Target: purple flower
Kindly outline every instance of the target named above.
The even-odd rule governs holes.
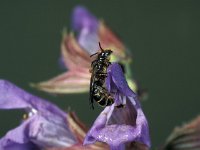
[[[77,6],[74,10],[72,14],[72,27],[77,33],[78,31],[78,43],[88,52],[89,52],[90,55],[94,53],[99,49],[98,44],[99,40],[98,33],[98,28],[99,24],[98,21],[95,16],[94,16],[85,8],[81,6]]]
[[[90,54],[90,55],[96,53],[99,48],[99,43],[98,45],[99,41],[104,49],[105,46],[105,48],[114,49],[114,54],[113,52],[115,61],[126,61],[124,62],[130,61],[129,57],[126,55],[125,50],[126,48],[116,35],[105,25],[103,21],[98,20],[95,16],[84,7],[82,6],[79,6],[75,7],[72,13],[72,29],[78,34],[77,39],[78,43],[83,49],[84,50]]]
[[[97,118],[93,125],[87,134],[85,139],[84,144],[91,144],[97,141],[104,142],[110,145],[111,149],[130,149],[136,146],[134,143],[138,144],[144,148],[141,149],[147,149],[150,145],[149,131],[148,127],[148,123],[134,92],[130,89],[126,81],[120,65],[116,63],[112,63],[114,64],[110,65],[107,72],[108,74],[106,81],[106,85],[109,92],[112,93],[115,99],[115,103],[112,105],[105,108]],[[120,105],[124,105],[124,107],[119,108],[115,107]]]
[[[77,117],[74,112],[69,112],[68,115],[68,121],[70,128],[75,135],[76,135],[78,143],[70,147],[60,148],[48,148],[45,150],[83,150],[81,149],[86,150],[109,150],[109,148],[107,144],[101,143],[96,143],[91,145],[85,146],[83,145],[83,141],[86,135],[87,129],[87,128]]]
[[[90,79],[91,75],[89,72],[91,65],[92,60],[89,56],[99,50],[98,42],[100,42],[103,48],[108,48],[113,50],[113,54],[111,58],[111,62],[120,62],[126,66],[130,61],[130,57],[126,53],[126,48],[116,35],[101,21],[100,21],[83,6],[78,6],[73,9],[72,15],[72,28],[76,33],[76,34],[64,32],[61,44],[61,57],[59,60],[60,64],[62,64],[62,68],[67,68],[66,72],[53,78],[46,81],[31,85],[35,87],[46,92],[59,94],[76,93],[88,92],[89,90]],[[131,78],[130,74],[127,73],[127,77],[129,80],[130,85],[132,85],[132,89],[137,90],[136,84]]]
[[[69,128],[69,123],[68,125],[67,119],[68,115],[56,106],[38,97],[34,96],[19,88],[13,84],[9,82],[4,80],[0,80],[0,109],[21,109],[25,110],[27,114],[27,118],[23,120],[21,124],[16,128],[9,131],[5,136],[0,139],[0,150],[36,150],[40,148],[53,147],[69,147],[73,145],[77,142],[76,138],[73,134]]]

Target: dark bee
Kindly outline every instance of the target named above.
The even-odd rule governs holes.
[[[110,56],[112,53],[112,51],[110,50],[106,50],[102,49],[100,44],[99,42],[99,46],[101,51],[94,54],[89,57],[91,57],[95,55],[97,55],[97,58],[91,63],[91,67],[90,72],[92,73],[90,83],[90,102],[92,106],[93,110],[94,108],[93,104],[95,100],[99,105],[103,107],[111,105],[114,103],[114,99],[110,94],[105,87],[105,80],[107,76],[107,69],[110,64],[111,64],[110,60]]]

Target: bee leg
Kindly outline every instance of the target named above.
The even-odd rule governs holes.
[[[92,73],[93,69],[91,68],[90,67],[89,72]]]
[[[99,105],[103,107],[107,106],[107,99],[106,101],[105,96],[106,95],[102,96],[100,100],[97,101]]]
[[[110,64],[111,66],[111,62],[107,62],[108,67]]]
[[[107,105],[105,106],[109,106],[113,104],[114,102],[114,100],[112,96],[110,95],[109,94],[107,101]]]
[[[104,94],[105,106],[109,106],[113,104],[114,103],[114,99],[108,92],[108,90],[103,87],[102,86],[102,91]]]
[[[97,73],[95,74],[102,75],[107,75],[107,73]]]
[[[107,77],[107,73],[98,73],[97,72],[98,76],[102,76],[106,78]]]
[[[122,104],[116,106],[114,107],[120,108],[124,108],[126,106]]]
[[[94,111],[94,106],[92,102],[91,105],[91,107]]]
[[[98,61],[99,60],[94,60],[93,62],[92,60],[91,66],[94,67],[97,65]]]

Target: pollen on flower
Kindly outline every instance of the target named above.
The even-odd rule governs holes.
[[[24,121],[25,120],[26,120],[34,115],[38,113],[38,111],[37,110],[33,108],[29,108],[28,111],[28,113],[24,113],[22,117]]]
[[[37,114],[38,111],[36,109],[32,108],[31,108],[28,114],[28,117],[30,117],[36,114]]]
[[[23,118],[22,116],[23,120],[27,120],[28,118],[28,114],[24,113],[26,114],[23,114]]]

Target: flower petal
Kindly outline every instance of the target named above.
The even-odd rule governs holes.
[[[0,80],[0,109],[25,109],[29,111],[29,110],[34,109],[45,115],[51,115],[51,114],[59,116],[63,119],[65,120],[66,116],[66,113],[65,113],[56,106],[36,96],[34,96],[23,90],[19,88],[13,84],[8,81],[4,80]]]
[[[22,100],[22,98],[28,99],[27,98],[27,93],[20,89],[15,86],[9,82],[4,80],[0,80],[0,109],[10,109],[21,108],[19,109],[24,108],[32,108],[31,104],[27,101],[26,100]]]
[[[2,146],[2,148],[13,147],[17,146],[21,148],[29,146],[32,146],[34,142],[34,144],[41,148],[48,147],[69,147],[75,144],[76,140],[72,134],[63,122],[56,121],[55,123],[56,118],[45,118],[42,116],[37,114],[26,120],[18,127],[10,131],[1,139],[0,146]]]
[[[90,30],[91,31],[96,30],[97,26],[98,26],[98,22],[97,20],[85,7],[81,6],[78,6],[74,8],[72,15],[72,28],[77,31],[79,31],[83,29],[84,28],[86,28]]]
[[[9,141],[0,141],[0,149],[3,150],[41,150],[41,149],[37,147],[37,146],[30,142],[30,143],[25,144],[21,144],[15,143],[11,141],[7,140]]]
[[[181,127],[176,127],[172,133],[167,140],[165,145],[163,149],[166,150],[193,150],[200,149],[200,116],[197,117],[197,118],[186,124]]]
[[[134,141],[146,144],[149,148],[150,146],[150,141],[149,137],[148,124],[144,115],[140,107],[137,110],[137,116],[136,121],[134,126],[130,125],[126,122],[124,122],[122,118],[125,116],[121,115],[117,115],[115,114],[114,109],[118,109],[119,108],[114,108],[114,105],[111,106],[104,109],[104,110],[98,117],[94,123],[92,127],[88,133],[85,139],[84,144],[91,144],[97,141],[105,142],[113,146],[118,146],[125,143]],[[131,117],[133,116],[130,116],[135,114],[129,114],[130,118]],[[119,120],[117,120],[117,116],[118,117]],[[134,122],[132,119],[133,123],[131,124],[134,124]],[[123,109],[125,108],[120,108]]]
[[[67,114],[61,110],[56,106],[38,97],[32,95],[28,93],[9,82],[4,80],[0,80],[0,109],[11,109],[22,108],[26,110],[29,114],[28,118],[18,127],[10,131],[2,138],[0,142],[0,146],[5,147],[11,147],[16,145],[19,147],[28,146],[31,142],[40,147],[69,147],[75,144],[77,141],[71,130],[69,126],[69,122],[67,120]],[[20,108],[20,104],[22,105]]]
[[[86,51],[91,55],[95,53],[99,50],[99,41],[100,41],[98,36],[96,32],[89,32],[83,31],[81,32],[80,33],[78,39],[79,44],[83,47],[85,51]]]
[[[114,105],[110,106],[112,107],[106,107],[97,118],[94,123],[92,127],[87,134],[84,141],[84,145],[91,144],[97,141],[98,135],[97,137],[98,131],[98,130],[104,128],[108,119],[108,117],[110,114],[110,112],[112,112],[114,108]]]
[[[77,142],[74,136],[67,126],[65,122],[62,122],[62,120],[57,120],[57,118],[55,117],[49,117],[51,118],[44,117],[38,114],[33,117],[34,118],[31,123],[30,125],[29,132],[29,137],[32,142],[41,147],[69,147],[73,145]]]
[[[29,120],[24,122],[18,127],[14,129],[9,131],[0,141],[0,149],[2,150],[6,149],[4,150],[12,150],[16,148],[16,150],[28,150],[26,149],[34,150],[30,148],[32,147],[36,147],[29,139],[29,132],[30,128],[29,128],[31,123],[33,119],[29,119]]]
[[[98,25],[98,21],[86,8],[81,6],[77,6],[74,10],[72,14],[72,26],[74,30],[78,32],[78,42],[90,55],[94,53],[99,49],[98,45],[99,39],[97,31]]]
[[[150,148],[146,145],[141,143],[135,142],[131,142],[133,143],[128,143],[130,144],[126,145],[126,150],[150,150]]]
[[[91,61],[90,54],[82,48],[76,40],[73,34],[72,33],[70,34],[63,33],[63,39],[61,44],[62,58],[64,61],[65,66],[70,70],[71,70],[78,67],[85,68],[89,68],[90,66]]]
[[[87,146],[85,146],[81,143],[83,143],[83,140],[86,134],[87,129],[85,125],[79,120],[74,112],[70,112],[67,114],[69,114],[67,119],[68,119],[69,124],[70,128],[74,134],[75,134],[77,139],[78,139],[78,143],[70,147],[66,148],[49,148],[46,150],[78,150],[82,149],[87,150],[108,150],[109,148],[106,144],[102,143],[98,143],[100,142]]]
[[[123,72],[121,66],[117,63],[113,63],[113,64],[109,66],[107,70],[108,78],[106,80],[106,86],[107,86],[109,91],[111,91],[111,87],[112,85],[112,90],[117,90],[115,89],[120,90],[118,91],[122,93],[126,96],[129,96],[136,97],[136,95],[129,87],[126,80]]]
[[[80,93],[88,91],[89,89],[90,76],[89,69],[82,68],[78,68],[71,71],[69,71],[51,79],[47,81],[45,81],[35,84],[31,84],[32,86],[44,91],[51,93],[63,94],[70,93]]]
[[[109,120],[107,124],[109,125],[110,124],[115,124],[122,125],[124,124],[134,126],[136,125],[137,113],[137,111],[135,107],[139,107],[136,104],[135,100],[130,98],[131,99],[125,100],[127,101],[125,106],[124,106],[125,108],[121,107],[123,108],[114,108],[114,109],[111,116],[110,116]]]
[[[109,66],[108,71],[108,76],[106,80],[106,85],[110,93],[115,95],[115,104],[110,106],[106,107],[102,112],[97,118],[92,127],[88,133],[85,139],[84,144],[90,144],[96,142],[96,141],[105,142],[111,146],[111,148],[120,148],[123,144],[133,142],[138,142],[144,144],[148,147],[150,147],[150,142],[148,124],[146,118],[136,97],[136,95],[128,86],[121,68],[119,64],[114,63]],[[126,104],[125,106],[120,108],[114,106],[117,106],[116,103],[120,104],[121,101],[121,104]]]
[[[69,127],[76,136],[77,140],[81,143],[83,142],[85,136],[88,129],[87,128],[79,119],[74,112],[68,112],[68,114],[69,114],[67,119],[69,123]]]
[[[96,146],[98,145],[83,146],[85,145],[80,144],[79,145],[75,145],[71,147],[65,148],[51,148],[46,150],[109,150],[109,149],[106,145],[105,147],[105,143],[104,146],[100,146],[103,144]]]

